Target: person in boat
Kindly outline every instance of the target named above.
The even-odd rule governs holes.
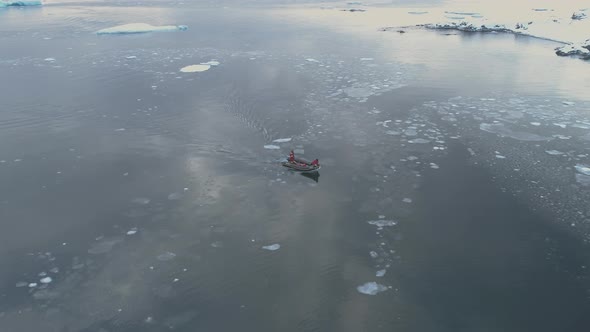
[[[291,163],[295,163],[295,157],[294,152],[292,149],[291,152],[290,152],[288,161]]]
[[[316,159],[312,161],[311,164],[313,166],[318,167],[319,165],[319,161],[320,160]]]

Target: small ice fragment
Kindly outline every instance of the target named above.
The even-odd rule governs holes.
[[[281,248],[280,244],[271,244],[273,245],[263,246],[262,249],[263,249],[271,251],[275,251]]]
[[[542,124],[538,122],[530,122],[531,125],[535,126],[539,126]]]
[[[153,322],[153,318],[150,316],[148,316],[144,321],[149,324]]]
[[[141,197],[140,197],[132,200],[133,203],[142,205],[146,205],[150,203],[150,199]]]
[[[57,61],[56,60],[55,58],[47,57],[49,58],[45,58],[44,61],[51,62]]]
[[[467,148],[467,149],[471,156],[475,156],[475,151],[471,148]]]
[[[386,274],[386,270],[384,269],[380,270],[379,269],[376,273],[376,277],[382,277]]]
[[[119,129],[115,129],[115,131],[119,132],[127,130],[124,128],[117,128]]]
[[[183,195],[180,193],[172,193],[170,194],[169,194],[167,198],[169,199],[167,200],[176,200],[181,199]]]
[[[175,258],[176,256],[176,254],[171,252],[165,252],[155,257],[160,261],[169,261]]]
[[[400,135],[400,132],[392,130],[389,130],[385,132],[387,135],[397,136],[395,135]]]
[[[506,157],[502,155],[496,154],[495,157],[499,159],[505,159]]]
[[[408,198],[404,198],[402,201],[402,202],[407,203],[412,203],[412,199]]]
[[[17,282],[15,286],[18,288],[25,287],[29,284],[26,282],[24,282],[20,281],[22,282]]]
[[[309,62],[319,63],[320,61],[317,60],[312,58],[306,58],[308,59],[304,59]]]
[[[88,249],[88,253],[90,254],[94,254],[94,255],[107,253],[107,252],[111,251],[113,247],[117,244],[122,241],[122,238],[116,237],[112,237],[114,238],[105,239],[92,245],[90,249]]]
[[[125,233],[128,235],[133,235],[137,233],[138,229],[135,227],[132,228],[128,231]]]
[[[37,275],[40,277],[43,277],[47,275],[47,273],[45,272],[41,272]]]
[[[417,144],[425,144],[430,142],[431,141],[421,138],[418,138],[410,140],[409,139],[408,143]]]
[[[293,139],[291,138],[281,138],[273,140],[274,143],[284,143],[289,142]]]
[[[567,125],[562,123],[554,123],[555,126],[558,126],[564,129],[568,126]]]
[[[224,246],[222,242],[218,241],[214,241],[216,242],[211,243],[211,246],[215,248],[222,248]]]
[[[392,220],[387,220],[381,219],[379,220],[373,220],[367,221],[368,224],[376,226],[380,228],[383,227],[387,227],[394,226],[398,223],[396,221]]]
[[[124,58],[129,59],[136,59],[137,57],[138,56],[130,55],[132,56],[127,56]]]
[[[550,155],[562,155],[565,153],[555,150],[546,150],[545,152]]]
[[[379,219],[383,219],[387,216],[383,215],[379,215],[378,217]]]
[[[381,292],[388,290],[386,286],[379,284],[375,282],[368,282],[364,284],[357,287],[357,291],[363,294],[368,295],[375,295]]]
[[[585,175],[589,175],[590,177],[590,167],[586,165],[581,164],[577,164],[576,166],[575,164],[575,169],[580,173]]]
[[[179,281],[179,279],[178,278],[174,278],[173,281],[175,283]]]
[[[565,105],[572,106],[570,105],[575,105],[575,103],[570,101],[563,101],[562,103]]]
[[[37,283],[29,283],[28,286],[29,288],[33,288],[37,286]]]
[[[59,273],[59,268],[57,267],[55,267],[49,270],[50,272],[55,274]]]
[[[186,66],[180,69],[180,72],[187,73],[203,72],[209,70],[210,68],[210,66],[208,65],[204,65],[201,64],[197,65],[192,65]]]
[[[433,169],[439,169],[439,166],[438,165],[434,163],[430,163],[430,167]]]
[[[50,277],[47,277],[40,279],[40,282],[44,284],[48,284],[52,282],[52,278]]]
[[[220,62],[215,60],[209,60],[211,61],[201,63],[202,65],[217,66],[221,63]]]
[[[280,149],[280,147],[276,145],[264,145],[264,148],[267,149],[273,150]]]
[[[370,251],[369,255],[373,258],[377,258],[378,256],[377,252],[373,251]]]
[[[186,25],[181,25],[175,26],[171,25],[165,26],[153,26],[149,24],[143,23],[132,23],[130,24],[126,24],[100,30],[95,33],[98,34],[135,34],[153,32],[159,32],[182,31],[189,29]]]
[[[360,61],[373,61],[374,59],[375,58],[365,57],[364,58],[360,58]]]

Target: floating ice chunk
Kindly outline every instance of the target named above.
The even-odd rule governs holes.
[[[211,60],[211,61],[201,63],[201,65],[217,66],[220,65],[220,62],[215,60]]]
[[[580,164],[575,165],[576,172],[577,171],[582,174],[590,176],[590,167],[586,165]]]
[[[546,150],[545,152],[550,155],[562,155],[565,153],[555,150]]]
[[[388,227],[397,225],[397,222],[393,220],[387,220],[382,219],[378,220],[375,220],[367,221],[368,224],[376,226],[380,228],[383,227]]]
[[[476,155],[475,151],[471,148],[467,148],[467,149],[471,156],[475,156]]]
[[[430,167],[433,169],[439,169],[439,166],[435,163],[430,163]]]
[[[168,251],[156,256],[157,260],[162,261],[168,261],[173,260],[176,256],[176,254],[171,252],[168,252]]]
[[[377,258],[378,256],[377,252],[373,251],[370,251],[369,254],[372,258]]]
[[[423,144],[430,143],[430,140],[425,139],[421,138],[417,138],[415,139],[409,140],[408,143],[417,144]]]
[[[55,58],[47,57],[49,58],[45,58],[44,61],[51,62],[57,61],[56,60]]]
[[[408,158],[407,156],[407,160],[412,161],[416,160],[419,158],[415,156],[409,156]]]
[[[124,128],[117,128],[119,129],[115,129],[115,131],[120,132],[127,130]]]
[[[167,200],[178,200],[182,198],[184,196],[180,193],[175,193],[177,192],[169,194],[167,198],[169,199]]]
[[[573,105],[575,105],[575,103],[570,101],[563,101],[562,104],[570,106]]]
[[[542,124],[538,122],[530,122],[531,125],[535,126],[539,126]]]
[[[132,228],[128,231],[125,233],[128,235],[135,235],[138,231],[139,230],[135,227]]]
[[[88,251],[89,254],[103,254],[108,252],[111,251],[114,246],[119,243],[122,242],[122,238],[118,237],[114,237],[112,238],[104,239],[99,242],[92,245],[91,247]]]
[[[308,59],[304,59],[309,62],[319,63],[320,61],[317,60],[312,58],[306,58]]]
[[[214,241],[216,242],[211,243],[211,247],[218,248],[223,248],[224,246],[223,242],[219,241]]]
[[[17,1],[0,1],[0,8],[3,7],[7,7],[12,6],[16,7],[27,6],[41,6],[43,2],[36,0],[19,0]]]
[[[582,20],[586,18],[587,18],[587,14],[581,11],[576,11],[578,12],[574,12],[571,17],[572,20]]]
[[[132,56],[127,56],[124,58],[129,59],[137,59],[137,56],[131,55]]]
[[[289,142],[293,139],[291,138],[281,138],[273,140],[274,143],[284,143]]]
[[[37,287],[37,283],[29,283],[28,286],[30,288],[32,288]]]
[[[480,123],[480,129],[487,132],[495,134],[501,137],[507,137],[523,141],[547,141],[551,139],[549,138],[538,135],[531,133],[515,131],[511,129],[504,126],[503,124],[499,123],[490,124],[486,123]]]
[[[366,57],[364,58],[360,58],[360,61],[372,61],[375,59],[370,57]]]
[[[379,219],[383,219],[387,216],[383,215],[379,215],[378,217]]]
[[[349,87],[342,90],[350,97],[355,98],[366,98],[371,96],[375,93],[374,92],[371,88],[367,87]]]
[[[55,274],[59,273],[59,268],[57,267],[55,267],[49,270],[50,272]]]
[[[412,203],[412,199],[408,198],[404,198],[402,201],[402,202],[407,203]]]
[[[554,125],[560,127],[564,129],[568,126],[567,125],[562,123],[554,123]]]
[[[29,285],[27,284],[29,283],[25,282],[20,281],[22,282],[17,282],[15,286],[18,288],[25,287]]]
[[[264,148],[267,149],[273,150],[280,149],[280,147],[276,145],[264,145]]]
[[[209,65],[201,64],[197,64],[199,65],[192,65],[186,66],[180,69],[180,72],[187,73],[203,72],[209,70],[211,66]]]
[[[126,24],[100,30],[95,33],[100,34],[133,34],[153,32],[160,32],[183,31],[189,28],[185,25],[180,25],[176,26],[172,25],[164,26],[153,26],[149,24],[143,23],[132,23],[130,24]]]
[[[280,244],[273,244],[271,245],[264,246],[261,248],[267,250],[271,251],[275,251],[281,248]]]
[[[381,292],[388,290],[386,286],[379,284],[375,282],[368,282],[364,284],[357,287],[357,291],[360,293],[367,295],[375,295]]]
[[[40,279],[40,282],[43,284],[48,284],[52,282],[52,278],[50,277],[47,277]]]
[[[146,205],[150,203],[150,199],[142,197],[140,197],[132,200],[133,203],[141,205]]]
[[[386,270],[384,269],[376,271],[376,277],[382,277],[386,274]]]
[[[506,157],[502,155],[498,154],[496,154],[495,157],[499,159],[505,159]]]
[[[397,136],[395,135],[400,135],[400,132],[392,130],[389,130],[385,132],[387,135]]]

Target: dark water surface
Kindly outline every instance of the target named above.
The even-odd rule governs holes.
[[[411,28],[405,35],[384,33],[369,41],[319,28],[281,21],[268,9],[200,8],[172,3],[155,6],[110,6],[76,4],[0,10],[0,331],[424,331],[584,331],[590,323],[589,181],[584,167],[590,165],[590,111],[588,63],[552,56],[553,43],[508,35],[448,34]],[[188,31],[125,36],[96,36],[94,31],[128,22],[189,25]],[[292,149],[323,164],[318,178],[285,171],[278,162]],[[221,63],[202,73],[181,73],[180,68],[214,59]],[[362,294],[374,286],[382,291],[375,295]],[[289,143],[272,143],[278,138],[293,138]],[[261,248],[280,243],[276,252]]]

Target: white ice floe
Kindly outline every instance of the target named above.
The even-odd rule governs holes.
[[[577,171],[582,174],[590,176],[590,166],[585,165],[581,164],[576,164],[575,167],[576,171]]]
[[[375,59],[370,57],[366,57],[364,58],[360,58],[360,61],[372,61]]]
[[[368,282],[364,284],[357,287],[357,291],[360,293],[367,295],[375,295],[381,292],[388,290],[388,287],[382,285],[375,282]]]
[[[408,198],[404,198],[402,201],[402,202],[407,203],[412,203],[412,199]]]
[[[267,149],[273,150],[280,149],[280,146],[274,145],[264,145],[264,148]]]
[[[100,34],[133,34],[153,32],[160,32],[183,31],[188,29],[187,25],[182,25],[174,26],[176,25],[158,26],[154,26],[149,24],[143,23],[130,23],[100,30],[95,33]]]
[[[272,244],[270,245],[264,246],[261,248],[267,250],[271,251],[275,251],[281,248],[280,244]]]
[[[187,73],[203,72],[209,70],[211,66],[209,65],[203,64],[199,64],[197,65],[192,65],[186,66],[180,69],[180,72]]]
[[[560,151],[554,150],[546,150],[545,152],[550,155],[563,155],[564,153]]]
[[[30,288],[32,288],[37,287],[37,283],[29,283],[28,286]]]
[[[312,58],[309,58],[305,59],[306,61],[315,63],[319,63],[320,61],[317,60]]]
[[[393,220],[388,220],[381,219],[377,220],[373,220],[367,221],[368,224],[376,226],[381,228],[382,227],[388,227],[397,225],[397,222]]]
[[[439,169],[439,166],[435,163],[430,163],[430,168],[435,169]]]
[[[135,227],[132,228],[128,231],[125,233],[128,235],[135,235],[138,231],[139,230]]]
[[[502,155],[498,154],[497,154],[494,156],[498,159],[506,159],[506,157]]]
[[[169,261],[175,258],[177,254],[170,252],[167,251],[157,256],[157,260],[162,261]]]
[[[220,62],[215,60],[209,60],[211,61],[201,63],[201,65],[217,66],[220,65]]]
[[[56,60],[55,58],[47,57],[49,58],[45,58],[44,61],[51,62],[55,62]]]
[[[281,138],[273,140],[274,143],[284,143],[289,142],[293,139],[291,138]]]
[[[40,282],[43,284],[48,284],[52,282],[52,278],[50,277],[47,277],[40,279]]]
[[[530,122],[531,125],[535,126],[539,126],[542,124],[538,122]]]
[[[381,277],[385,276],[386,272],[386,271],[387,270],[384,269],[376,271],[376,277]]]
[[[370,251],[369,253],[370,257],[375,258],[377,258],[379,256],[377,252],[373,251]]]

